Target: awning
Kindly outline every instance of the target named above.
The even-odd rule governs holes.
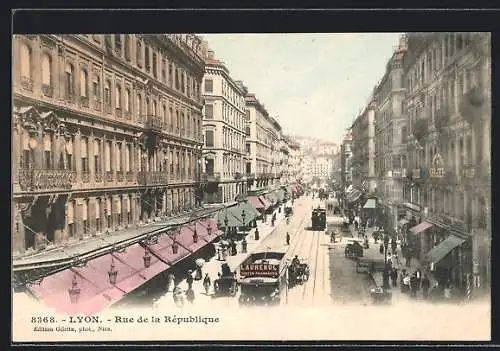
[[[444,257],[456,247],[460,245],[466,241],[452,234],[451,233],[448,237],[437,246],[432,249],[427,253],[426,257],[428,261],[436,263],[443,259]]]
[[[405,203],[401,204],[401,205],[410,209],[416,212],[420,212],[420,207],[417,205],[409,203]]]
[[[263,203],[261,202],[257,196],[250,196],[249,195],[248,200],[254,207],[254,208],[259,209],[264,209],[265,207]]]
[[[137,271],[147,280],[152,278],[163,271],[170,267],[168,265],[161,261],[153,255],[151,255],[150,267],[146,268],[144,266],[144,262],[143,257],[146,251],[144,247],[139,244],[134,244],[127,248],[123,253],[115,252],[114,251],[113,256],[122,262],[126,263]]]
[[[376,200],[374,199],[368,199],[363,207],[363,208],[368,209],[375,209],[376,207]]]
[[[172,245],[174,241],[168,234],[165,234],[160,236],[157,243],[153,245],[148,245],[152,253],[159,258],[159,259],[172,265],[190,255],[190,253],[188,249],[184,247],[179,243],[177,252],[174,255]]]
[[[265,209],[267,209],[272,206],[272,203],[263,196],[261,195],[262,196],[258,196],[258,198],[263,204]]]
[[[206,233],[198,223],[194,222],[182,227],[179,233],[176,238],[177,242],[182,246],[188,249],[192,254],[199,250],[203,247],[207,245],[207,242],[202,238]],[[196,225],[196,231],[198,239],[195,243],[194,239],[194,231]]]
[[[245,225],[249,225],[256,217],[260,216],[260,213],[249,203],[245,202],[241,202],[234,206],[224,209],[219,210],[215,216],[215,220],[223,226],[225,225],[226,216],[228,221],[228,227],[240,227]],[[245,209],[245,220],[243,223],[242,213]]]
[[[260,216],[261,215],[259,211],[249,202],[245,200],[246,201],[239,202],[236,206],[230,207],[232,208],[234,212],[238,214],[240,219],[241,219],[241,214],[244,209],[245,211],[245,225],[247,225],[256,218]]]
[[[406,219],[404,218],[400,220],[399,219],[398,223],[401,227],[402,226],[410,222]]]
[[[278,198],[277,193],[276,195],[275,191],[274,191],[269,193],[264,196],[269,202],[273,204],[273,205],[277,203],[279,199]]]
[[[424,221],[419,224],[411,228],[410,229],[411,232],[415,234],[416,234],[420,233],[433,226],[434,225],[428,222]]]

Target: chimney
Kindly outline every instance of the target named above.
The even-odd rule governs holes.
[[[207,55],[208,59],[213,60],[214,58],[215,53],[214,50],[210,49],[207,51]]]

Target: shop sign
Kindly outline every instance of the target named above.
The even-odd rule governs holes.
[[[446,173],[444,167],[444,162],[441,155],[437,152],[433,157],[431,165],[429,172],[431,178],[442,178],[444,177]]]
[[[277,277],[279,274],[279,264],[243,264],[240,268],[240,275],[246,277]]]

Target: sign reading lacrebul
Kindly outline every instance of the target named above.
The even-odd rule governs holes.
[[[442,178],[444,177],[446,173],[444,167],[444,162],[440,154],[436,153],[433,158],[432,161],[431,167],[429,170],[429,174],[431,178]]]
[[[279,274],[279,264],[242,264],[240,268],[240,275],[246,277],[277,277]]]

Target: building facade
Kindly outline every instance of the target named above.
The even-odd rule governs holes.
[[[352,167],[352,145],[353,141],[352,136],[352,129],[348,129],[344,135],[343,141],[341,147],[341,186],[344,191],[350,185],[352,185],[353,174]]]
[[[219,191],[213,194],[206,194],[206,200],[210,203],[223,203],[232,201],[240,194],[246,194],[247,187],[245,171],[246,163],[244,158],[245,154],[246,136],[245,130],[246,126],[245,115],[246,108],[245,103],[245,94],[241,87],[232,79],[228,70],[222,62],[214,58],[214,51],[208,50],[207,54],[204,79],[202,88],[204,101],[203,126],[205,141],[203,152],[203,171],[206,176],[217,178],[219,182]]]
[[[275,119],[271,117],[261,102],[256,98],[255,94],[249,93],[247,88],[240,82],[239,84],[245,92],[246,115],[245,119],[246,123],[245,129],[246,133],[246,147],[245,145],[246,161],[245,172],[252,190],[269,187],[275,184],[279,184],[279,180],[281,176],[279,167],[279,143],[281,132],[281,128]]]
[[[403,201],[404,180],[406,176],[407,163],[406,146],[407,121],[405,117],[403,102],[405,98],[403,59],[406,51],[404,38],[402,38],[399,47],[388,61],[383,78],[374,90],[375,112],[375,135],[376,173],[378,177],[377,194],[381,203],[386,209],[390,223],[387,225],[396,230],[398,218],[398,209]]]
[[[304,159],[301,151],[301,147],[299,143],[291,138],[289,138],[289,146],[288,169],[288,183],[292,183],[296,181],[301,181],[304,177],[304,171],[303,173],[304,166],[303,161]]]
[[[203,47],[199,38],[192,35],[128,35],[18,35],[13,37],[13,146],[12,150],[13,214],[13,251],[15,256],[25,255],[126,228],[158,217],[169,216],[192,210],[200,205],[195,195],[199,178],[198,162],[202,145],[202,103],[200,88],[204,72]]]
[[[458,244],[444,260],[440,273],[453,280],[456,285],[463,286],[466,275],[474,275],[474,287],[489,286],[491,277],[490,269],[491,211],[491,153],[490,149],[491,135],[491,39],[488,33],[422,33],[408,35],[408,54],[405,61],[405,71],[407,86],[406,106],[409,124],[408,135],[408,160],[411,171],[405,189],[405,199],[414,205],[413,215],[429,223],[429,229],[420,234],[419,241],[422,256],[445,240],[455,237]],[[435,262],[438,266],[437,271],[442,262]]]
[[[371,102],[365,109],[361,115],[357,117],[355,121],[351,127],[353,143],[352,152],[353,180],[353,186],[364,190],[369,194],[374,194],[377,187],[377,179],[375,171],[375,103]]]

